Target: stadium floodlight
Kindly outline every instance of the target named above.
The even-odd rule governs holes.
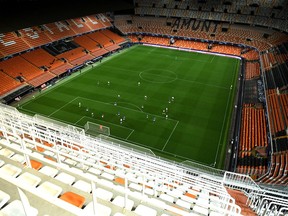
[[[110,128],[106,126],[104,126],[100,124],[95,123],[87,121],[85,125],[84,124],[85,133],[92,135],[97,136],[100,134],[107,135],[105,136],[110,136]]]

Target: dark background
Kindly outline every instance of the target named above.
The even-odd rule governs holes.
[[[66,19],[79,17],[104,12],[109,12],[113,11],[116,13],[133,13],[133,0],[49,0],[0,0],[0,33],[3,33],[20,29],[24,28]]]

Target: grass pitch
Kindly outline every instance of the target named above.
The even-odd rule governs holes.
[[[233,106],[234,90],[240,60],[218,56],[167,49],[142,46],[135,46],[104,61],[93,68],[59,84],[41,93],[35,98],[21,105],[18,110],[32,114],[38,114],[77,126],[83,127],[87,121],[93,122],[110,127],[111,136],[129,142],[151,149],[156,154],[178,160],[193,160],[209,165],[216,164],[217,168],[222,168],[225,154],[227,135]]]

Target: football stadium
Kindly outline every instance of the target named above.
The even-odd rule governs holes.
[[[59,215],[108,216],[168,216],[181,215],[185,216],[256,215],[278,216],[288,215],[288,3],[284,0],[242,0],[238,1],[222,0],[144,0],[70,1],[61,6],[52,1],[51,4],[25,1],[3,2],[2,7],[7,9],[6,23],[0,26],[0,215],[14,216]]]

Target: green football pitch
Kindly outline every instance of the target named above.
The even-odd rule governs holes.
[[[150,149],[157,155],[177,160],[192,160],[208,165],[213,164],[222,169],[224,163],[228,133],[233,105],[238,70],[240,61],[237,59],[212,55],[161,48],[143,46],[139,45],[122,51],[107,58],[90,69],[73,74],[70,78],[64,80],[39,94],[34,98],[25,102],[18,107],[20,111],[31,114],[38,114],[83,128],[87,121],[110,127],[111,136],[136,145]]]

